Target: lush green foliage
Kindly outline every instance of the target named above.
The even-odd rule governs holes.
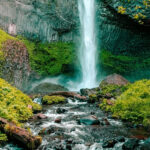
[[[32,69],[36,71],[42,75],[58,75],[58,74],[71,72],[74,70],[74,66],[76,61],[76,55],[74,45],[73,43],[63,42],[44,43],[38,43],[30,42],[27,40],[20,38],[25,44],[27,47],[29,54],[30,60],[30,64],[32,68]]]
[[[0,117],[4,118],[17,124],[23,121],[29,120],[28,119],[33,115],[33,111],[36,111],[41,110],[41,106],[32,102],[32,101],[28,96],[24,94],[20,91],[13,87],[4,80],[2,79],[0,79]]]
[[[129,88],[119,97],[117,99],[114,106],[111,108],[111,112],[112,110],[114,116],[119,117],[122,119],[133,122],[134,123],[141,123],[146,126],[150,125],[150,80],[142,80],[138,81],[133,84],[129,85]]]
[[[49,105],[53,104],[62,103],[66,101],[66,98],[62,96],[49,96],[47,95],[43,97],[42,102],[44,104],[48,104]]]
[[[102,50],[102,52],[100,54],[100,58],[102,67],[109,72],[112,73],[127,74],[131,72],[136,71],[140,69],[145,69],[150,67],[150,61],[149,57],[138,56],[136,57],[116,55],[114,55],[110,52],[106,50]]]
[[[115,97],[121,95],[126,89],[127,91],[128,85],[124,86],[122,86],[111,84],[101,83],[100,86],[100,91],[97,93],[102,96],[103,96],[107,95],[111,97]]]
[[[0,30],[0,38],[1,36],[0,43],[0,72],[1,72],[4,62],[5,58],[2,49],[3,48],[5,43],[11,39],[12,42],[14,40],[21,43],[22,42],[23,42],[28,51],[29,55],[30,63],[31,68],[35,71],[42,75],[55,75],[69,73],[73,73],[75,68],[77,58],[76,56],[75,47],[73,43],[69,42],[63,42],[43,43],[39,43],[30,41],[19,36],[16,38],[11,36],[2,30]]]
[[[7,141],[8,140],[6,135],[0,132],[0,144]]]

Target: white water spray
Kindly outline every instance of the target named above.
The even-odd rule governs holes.
[[[95,0],[78,0],[78,6],[80,19],[81,27],[81,44],[79,53],[79,57],[81,65],[82,77],[82,81],[80,85],[81,88],[92,88],[96,86],[96,73],[97,75],[96,66],[96,53],[97,49],[96,44],[95,19]]]

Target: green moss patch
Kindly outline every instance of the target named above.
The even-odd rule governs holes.
[[[117,117],[130,122],[137,124],[142,124],[145,126],[150,126],[150,80],[141,80],[129,85],[128,89],[119,96],[115,102],[114,105],[106,109],[112,111],[114,117]],[[105,102],[105,100],[103,103],[103,107]],[[106,108],[106,105],[105,106]]]
[[[32,101],[28,96],[24,94],[19,90],[13,87],[4,80],[2,79],[0,79],[0,117],[7,119],[7,120],[16,123],[14,124],[18,124],[22,122],[26,121],[32,116],[34,111],[38,111],[41,110],[41,106],[32,102]]]
[[[0,145],[6,142],[7,142],[8,139],[7,138],[6,134],[4,134],[0,132]]]
[[[76,60],[77,60],[74,43],[68,42],[61,42],[43,43],[37,43],[31,42],[27,40],[20,38],[23,41],[27,48],[29,53],[30,63],[31,66],[33,70],[34,70],[40,74],[43,75],[56,75],[70,73],[74,72]]]
[[[103,83],[105,84],[101,84],[100,87],[100,92],[99,90],[98,95],[102,95],[100,96],[105,97],[105,96],[108,97],[106,96],[111,97],[115,97],[121,95],[126,89],[127,91],[128,85],[123,85],[125,86],[121,85],[109,84]]]
[[[43,97],[42,102],[44,104],[48,104],[49,105],[53,104],[62,103],[66,101],[66,98],[62,96],[49,96],[47,95]]]
[[[128,56],[114,55],[110,52],[106,50],[102,50],[100,54],[100,61],[102,68],[108,72],[108,73],[112,73],[125,74],[127,75],[138,70],[142,69],[142,70],[146,69],[150,67],[150,59],[148,55],[142,56],[135,56],[137,57],[132,56]]]

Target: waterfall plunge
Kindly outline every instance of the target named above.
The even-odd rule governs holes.
[[[96,53],[97,49],[96,44],[95,23],[95,0],[78,0],[78,6],[80,19],[81,27],[81,44],[79,54],[79,58],[81,66],[82,76],[82,81],[80,85],[79,84],[80,88],[92,88],[96,86],[96,73],[97,75],[96,67]]]

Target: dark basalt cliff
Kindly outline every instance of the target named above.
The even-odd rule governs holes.
[[[79,24],[79,18],[78,11],[77,0],[0,0],[0,26],[7,31],[12,34],[20,34],[28,38],[33,39],[45,41],[72,41],[76,37]],[[139,50],[144,52],[150,49],[149,43],[150,35],[150,8],[145,8],[146,6],[144,5],[142,0],[133,1],[129,2],[128,1],[106,0],[96,0],[97,8],[97,13],[98,37],[101,42],[101,49],[106,49],[116,54],[124,54],[129,52],[134,53]],[[141,12],[143,16],[147,16],[142,20],[145,24],[139,24],[137,20],[133,19],[133,16]],[[126,14],[118,14],[118,6],[122,6],[126,8]],[[136,10],[136,6],[141,7]]]
[[[97,0],[98,2],[98,14],[97,16],[99,32],[100,32],[99,37],[99,38],[101,42],[101,49],[105,49],[110,51],[114,54],[132,55],[132,53],[135,57],[136,53],[143,53],[143,54],[147,53],[150,49],[150,43],[149,45],[150,39],[150,8],[145,9],[143,5],[142,0],[128,2],[126,1],[123,2],[114,0],[110,1],[111,0]],[[143,19],[142,18],[143,24],[139,24],[138,20],[137,20],[132,17],[136,14],[140,13],[141,12],[147,18]],[[122,7],[126,8],[126,12],[127,13],[123,14],[118,13],[118,7],[120,6],[124,6]],[[134,8],[137,6],[141,6],[141,9],[137,10]],[[127,10],[130,9],[130,11]]]
[[[0,26],[7,31],[12,34],[20,34],[31,39],[33,39],[45,41],[56,41],[60,40],[65,41],[69,41],[73,40],[74,36],[74,31],[76,27],[76,18],[78,17],[77,0],[0,0]]]

